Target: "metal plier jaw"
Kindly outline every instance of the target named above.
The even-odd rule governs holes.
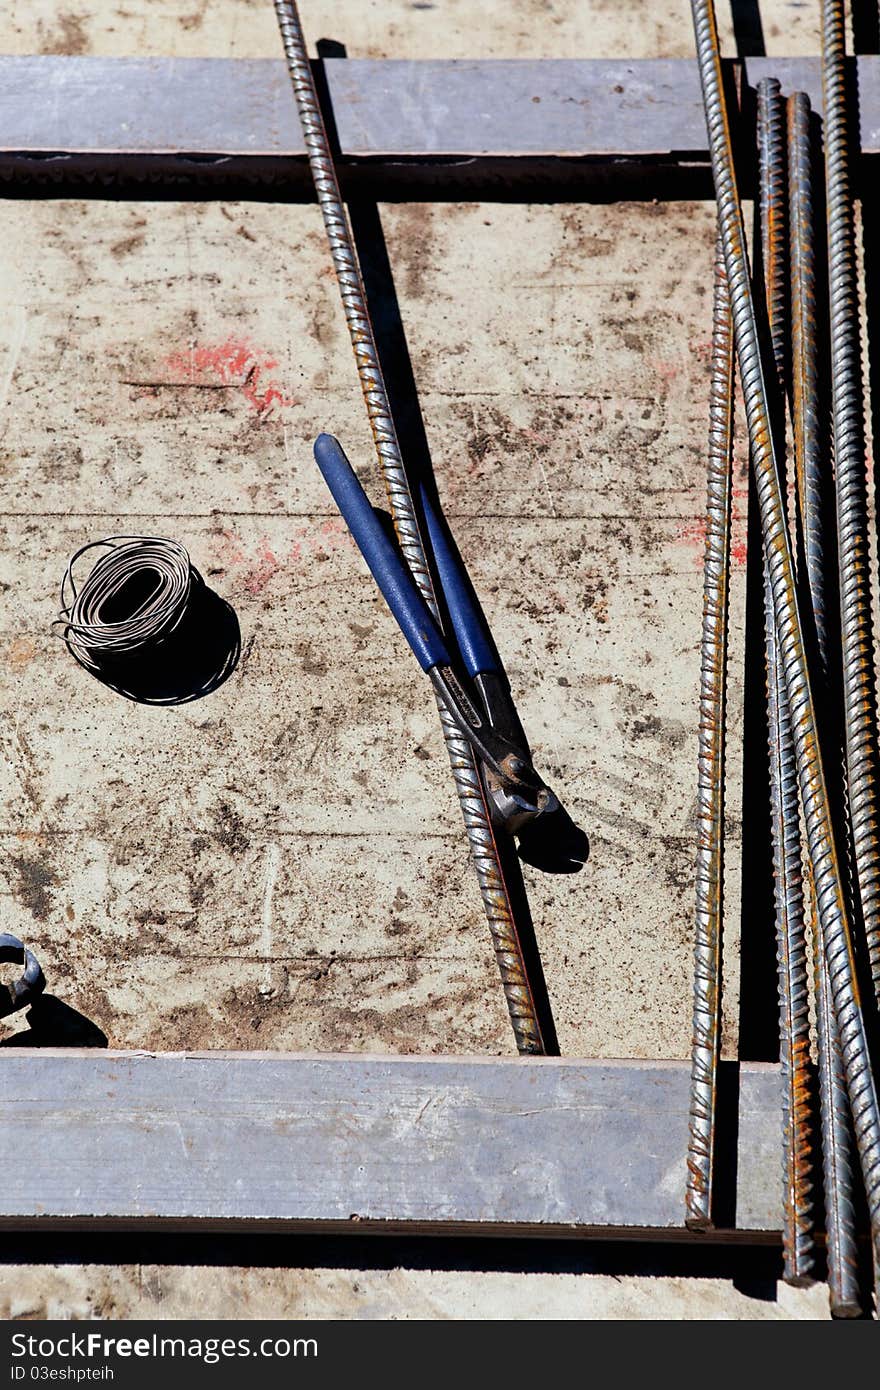
[[[0,984],[0,1017],[4,1017],[28,1006],[44,991],[46,982],[41,968],[32,951],[17,938],[7,933],[0,933],[0,962],[22,966],[23,971],[19,978],[8,984]]]
[[[482,695],[482,710],[468,691],[460,675],[451,666],[437,666],[428,671],[432,682],[458,726],[473,748],[482,766],[483,779],[494,824],[514,834],[539,816],[558,807],[557,799],[534,769],[524,738],[505,736],[491,717],[506,713],[503,702],[510,699],[501,693],[487,697],[486,689],[493,686],[478,677],[476,681]]]
[[[336,438],[322,433],[314,445],[316,462],[377,584],[421,666],[478,759],[493,823],[514,835],[537,818],[559,808],[559,802],[534,769],[531,755],[498,657],[456,551],[425,490],[421,497],[429,541],[457,645],[454,655],[412,577],[400,551],[388,535]]]

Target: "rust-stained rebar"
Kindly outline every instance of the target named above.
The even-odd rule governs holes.
[[[818,729],[780,478],[775,456],[768,396],[764,376],[721,69],[721,59],[713,0],[691,0],[698,60],[731,302],[737,358],[743,389],[765,553],[769,567],[784,680],[789,699],[800,789],[818,908],[818,917],[847,1080],[847,1089],[869,1209],[876,1262],[880,1261],[880,1115],[856,970],[852,934],[818,737]]]
[[[695,953],[692,1061],[685,1222],[695,1230],[711,1226],[717,1072],[720,1047],[724,813],[724,768],[729,568],[731,513],[733,410],[733,337],[727,281],[719,235],[716,247],[707,472],[707,492],[699,717]]]
[[[880,800],[871,598],[870,555],[861,358],[859,293],[847,115],[844,0],[822,0],[822,54],[833,436],[835,472],[848,809],[857,906],[866,939],[875,998],[880,1003]]]
[[[814,973],[826,1241],[826,1255],[830,1310],[834,1318],[857,1318],[863,1311],[855,1205],[856,1175],[854,1165],[854,1150],[843,1059],[832,1004],[827,965],[817,934],[814,938]]]
[[[275,0],[275,7],[313,179],[341,295],[371,429],[401,548],[423,597],[437,617],[437,607],[421,534],[400,450],[352,236],[340,190],[295,0]],[[545,1051],[538,1015],[480,774],[472,749],[438,698],[440,719],[518,1050],[522,1053],[541,1054]]]
[[[784,1278],[793,1285],[808,1284],[815,1260],[812,1178],[812,1121],[808,979],[801,867],[801,843],[795,758],[788,698],[782,674],[768,564],[763,560],[771,813],[779,999],[783,1132],[783,1228]],[[785,396],[788,373],[787,210],[787,176],[785,111],[778,80],[769,77],[758,84],[757,129],[759,160],[759,201],[763,282],[775,379],[772,392],[777,458],[781,470],[784,466],[785,436]]]
[[[825,522],[831,475],[828,432],[820,400],[816,253],[817,213],[813,191],[815,157],[810,99],[805,93],[794,93],[787,100],[787,126],[791,279],[791,389],[796,492],[804,553],[806,585],[814,627],[818,655],[824,680],[829,678],[830,645],[827,592]]]
[[[798,92],[787,99],[787,125],[791,282],[792,410],[796,492],[803,549],[804,572],[801,593],[812,614],[819,670],[816,677],[828,690],[830,661],[823,526],[831,475],[827,428],[823,427],[820,399],[818,324],[815,253],[816,221],[813,193],[814,156],[809,97]],[[831,1005],[826,961],[820,947],[815,914],[815,896],[808,872],[806,892],[814,949],[816,1024],[827,1264],[831,1312],[836,1317],[858,1316],[862,1312],[854,1205],[853,1141],[840,1048]]]

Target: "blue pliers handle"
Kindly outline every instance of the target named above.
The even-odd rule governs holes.
[[[420,593],[400,552],[388,535],[337,440],[328,434],[320,434],[314,445],[315,459],[332,495],[380,590],[423,670],[429,672],[437,665],[449,666],[452,662],[443,635]]]
[[[495,649],[470,588],[469,580],[428,494],[421,492],[428,537],[457,645],[454,655],[417,586],[397,545],[389,536],[335,437],[322,433],[314,444],[315,459],[334,499],[377,584],[423,670],[428,674],[451,714],[489,773],[497,819],[512,831],[558,803],[534,769],[528,747],[511,701]]]
[[[319,468],[390,609],[425,672],[435,665],[450,664],[450,656],[443,636],[417,588],[398,548],[390,540],[337,439],[324,433],[317,438],[313,451]],[[461,659],[470,678],[498,670],[498,659],[470,591],[470,585],[426,490],[422,488],[421,497],[429,539]]]

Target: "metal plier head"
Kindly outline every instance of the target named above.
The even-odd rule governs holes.
[[[41,968],[33,952],[17,938],[7,933],[0,933],[0,962],[23,966],[23,972],[13,983],[0,985],[0,1017],[7,1016],[29,1005],[43,992],[46,982]]]

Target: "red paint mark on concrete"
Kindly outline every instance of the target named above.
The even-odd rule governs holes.
[[[655,358],[652,364],[654,371],[667,390],[681,373],[681,360],[664,358]]]
[[[697,518],[681,525],[678,529],[676,539],[694,547],[704,547],[706,538],[706,521],[702,518]]]
[[[552,447],[553,441],[537,431],[530,428],[520,427],[520,432],[527,438],[546,447]]]
[[[704,518],[698,518],[681,525],[676,534],[676,539],[693,548],[697,553],[695,557],[695,564],[701,559],[706,545],[706,522]],[[731,541],[730,554],[732,564],[737,567],[741,567],[746,564],[747,556],[747,546],[745,540],[732,537]],[[733,524],[736,526],[736,517]]]
[[[225,568],[244,562],[246,557],[241,541],[230,529],[224,529],[217,538],[217,549],[218,557]]]
[[[261,592],[281,567],[281,563],[270,548],[268,537],[262,536],[257,545],[255,555],[248,552],[240,536],[230,529],[224,529],[215,536],[214,547],[217,560],[222,569],[233,571],[243,566],[239,579],[242,587],[249,593],[255,596]]]
[[[246,590],[253,596],[259,595],[281,567],[281,564],[270,548],[268,538],[264,536],[259,542],[256,562],[250,566],[243,576],[243,583]]]
[[[733,541],[731,545],[731,558],[734,564],[740,567],[746,565],[747,555],[747,546],[745,540],[741,541]]]
[[[732,565],[737,568],[745,567],[747,560],[747,545],[745,537],[746,532],[749,490],[748,472],[736,466],[731,489],[731,537],[730,556]],[[679,526],[675,539],[693,548],[695,552],[695,564],[701,564],[706,542],[706,517],[698,517]]]
[[[294,526],[286,533],[293,536],[290,547],[280,554],[273,551],[268,536],[263,535],[254,549],[249,549],[238,534],[227,528],[215,535],[214,548],[218,563],[224,570],[239,571],[237,578],[239,584],[247,593],[255,597],[259,596],[276,575],[289,567],[299,569],[304,564],[325,560],[334,552],[355,547],[342,517],[329,517],[322,520],[304,520]]]
[[[331,516],[324,521],[319,529],[320,534],[330,550],[342,548],[353,548],[354,544],[346,523],[341,517]]]
[[[239,386],[245,399],[254,411],[264,418],[275,408],[279,409],[294,404],[294,400],[284,394],[277,378],[273,375],[278,366],[277,360],[270,355],[255,348],[248,341],[229,338],[217,344],[192,344],[187,348],[174,351],[165,360],[166,367],[182,379],[196,384],[212,379],[221,384]]]
[[[289,554],[290,560],[297,565],[305,559],[324,558],[337,551],[352,548],[354,544],[345,523],[341,517],[328,517],[318,525],[312,524],[297,530]]]

